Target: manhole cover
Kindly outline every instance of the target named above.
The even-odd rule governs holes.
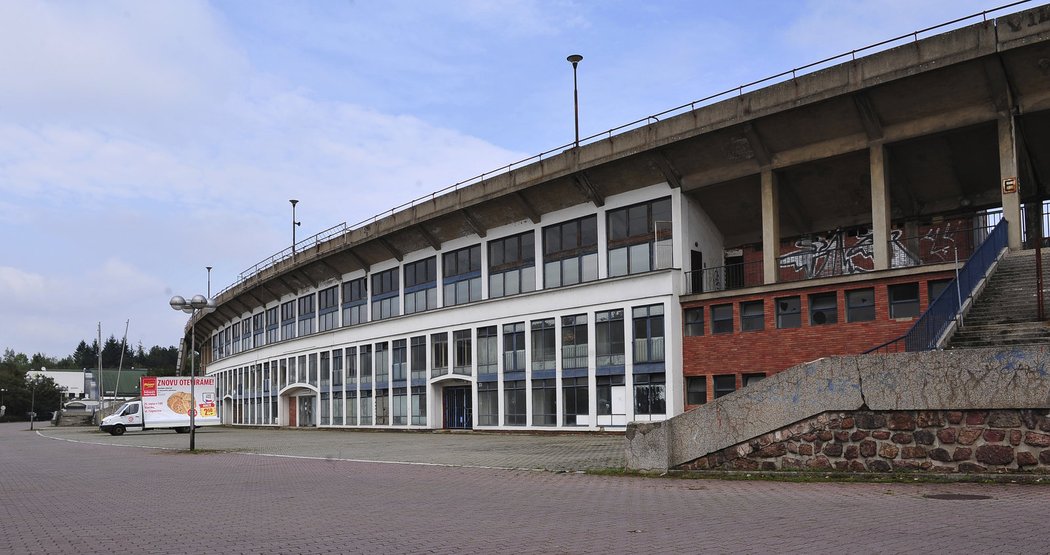
[[[991,496],[986,495],[968,494],[944,493],[946,494],[932,494],[924,495],[924,498],[942,500],[980,500],[991,499]]]

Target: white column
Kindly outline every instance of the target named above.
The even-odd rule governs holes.
[[[998,136],[1002,202],[1003,216],[1009,223],[1008,228],[1008,245],[1011,250],[1017,250],[1021,248],[1021,209],[1019,183],[1015,187],[1013,192],[1008,192],[1004,184],[1007,179],[1014,179],[1016,183],[1019,178],[1019,166],[1017,152],[1015,123],[1012,114],[1002,114],[998,120]]]
[[[776,176],[770,168],[764,168],[761,173],[762,230],[763,252],[763,275],[765,284],[772,284],[777,282],[778,266],[778,260],[780,245],[779,196]]]
[[[871,184],[871,211],[873,226],[872,231],[874,270],[883,270],[890,268],[890,252],[889,248],[891,217],[891,201],[887,180],[885,148],[882,143],[870,145],[869,153]]]

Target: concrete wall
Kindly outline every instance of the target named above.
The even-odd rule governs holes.
[[[627,468],[645,470],[663,470],[681,465],[826,412],[871,411],[934,411],[1008,409],[1030,409],[1050,407],[1050,351],[1037,348],[981,349],[828,358],[792,368],[725,397],[664,422],[630,425],[626,432]]]

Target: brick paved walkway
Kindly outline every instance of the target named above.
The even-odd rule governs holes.
[[[261,441],[259,449],[288,455],[279,457],[227,452],[186,452],[113,446],[117,441],[188,443],[186,435],[110,437],[84,431],[30,433],[23,424],[0,424],[0,553],[428,553],[740,553],[912,553],[919,552],[1050,553],[1050,532],[1045,524],[1050,508],[1050,489],[1045,486],[954,484],[829,484],[638,478],[486,468],[367,463],[341,460],[335,454],[358,454],[357,440],[368,444],[360,453],[382,453],[385,444],[400,458],[408,458],[413,442],[425,450],[434,447],[421,437],[450,437],[442,434],[374,434],[249,430],[211,430],[198,436],[198,445],[209,449],[220,438]],[[491,460],[498,460],[504,440],[549,440],[553,445],[579,436],[492,436]],[[982,500],[936,500],[924,496],[943,493],[990,496]],[[450,445],[477,436],[451,437]],[[420,459],[447,455],[422,452]],[[296,458],[295,449],[312,458]],[[87,443],[90,437],[108,444]]]

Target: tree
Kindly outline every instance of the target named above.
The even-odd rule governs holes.
[[[74,352],[72,356],[73,362],[73,367],[82,369],[89,368],[93,368],[97,367],[97,348],[94,343],[90,347],[85,341],[81,340]]]

